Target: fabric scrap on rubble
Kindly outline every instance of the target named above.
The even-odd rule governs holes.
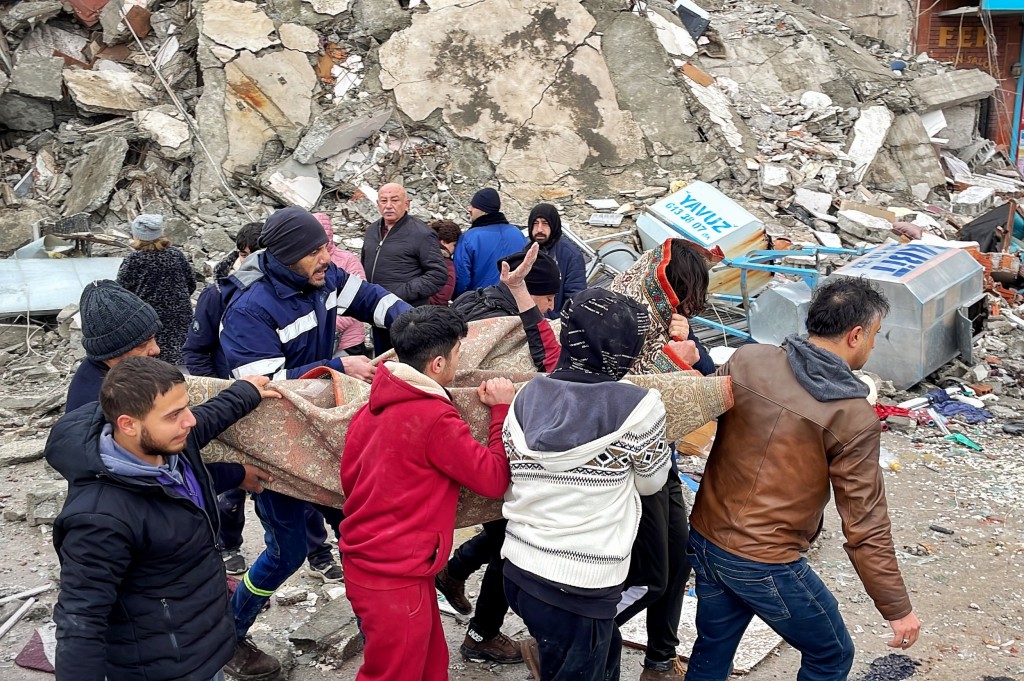
[[[276,480],[268,488],[302,499],[340,508],[344,500],[340,485],[339,469],[348,423],[368,397],[370,385],[333,371],[322,375],[330,380],[293,380],[273,383],[284,398],[265,401],[255,412],[236,423],[202,452],[206,462],[233,461],[254,464],[270,472]],[[485,378],[504,376],[519,384],[528,381],[535,374],[521,322],[518,318],[500,318],[470,323],[469,335],[463,340],[458,377],[450,388],[455,404],[479,441],[486,441],[489,411],[478,399],[476,388]],[[727,377],[703,377],[693,372],[676,372],[670,374],[629,376],[629,380],[642,387],[659,389],[667,408],[667,437],[671,442],[709,422],[733,405],[731,382]],[[462,489],[457,517],[457,527],[466,527],[500,517],[501,500],[486,500]],[[188,377],[189,400],[195,405],[216,394],[230,383],[217,379]],[[375,361],[392,359],[389,352]]]
[[[931,399],[931,407],[944,416],[950,418],[956,417],[963,422],[970,424],[983,423],[994,417],[990,412],[952,399],[944,390],[934,390],[925,395]]]

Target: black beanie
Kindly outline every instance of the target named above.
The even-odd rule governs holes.
[[[531,211],[528,218],[527,227],[530,242],[534,242],[533,233],[533,227],[535,220],[539,217],[544,218],[548,223],[551,230],[551,234],[544,248],[548,249],[560,240],[562,233],[561,219],[556,207],[550,204],[543,203],[535,206]]]
[[[495,213],[501,211],[501,204],[500,197],[495,189],[491,188],[484,188],[477,191],[472,198],[470,204],[473,207],[486,213]]]
[[[260,235],[260,246],[264,248],[284,265],[289,267],[328,242],[327,237],[322,225],[308,210],[294,206],[275,211],[265,222]]]
[[[557,263],[553,258],[542,252],[538,252],[537,259],[532,268],[525,278],[525,284],[530,294],[535,296],[556,295],[561,291],[561,274]],[[510,270],[515,270],[524,260],[527,252],[523,251],[503,258],[497,264],[499,271],[501,270],[501,261],[508,262]]]
[[[153,337],[163,328],[156,311],[140,298],[111,280],[100,280],[88,284],[83,291],[80,301],[81,322],[83,334],[82,344],[90,358],[100,361],[119,357]]]
[[[556,370],[573,370],[589,374],[602,375],[619,380],[627,374],[641,352],[651,323],[651,317],[645,306],[622,294],[599,288],[588,288],[574,295],[561,310],[560,343],[562,348]]]

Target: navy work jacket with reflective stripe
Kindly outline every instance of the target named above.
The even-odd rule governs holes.
[[[227,363],[235,377],[247,375],[265,375],[277,380],[297,378],[314,368],[326,365],[339,371],[344,371],[340,359],[332,359],[335,345],[335,322],[338,313],[387,329],[399,314],[411,308],[408,304],[381,287],[352,276],[332,263],[328,267],[324,287],[312,288],[306,279],[293,272],[265,250],[246,262],[231,278],[237,289],[228,302],[221,326],[220,341]]]

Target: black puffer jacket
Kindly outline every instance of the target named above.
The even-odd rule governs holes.
[[[368,281],[380,285],[412,306],[421,306],[429,303],[429,297],[439,292],[448,282],[448,268],[441,254],[437,232],[416,218],[406,213],[388,232],[382,241],[381,236],[382,218],[371,224],[365,234],[361,260]]]
[[[497,285],[466,292],[457,298],[451,305],[454,310],[460,313],[466,321],[473,321],[512,316],[519,316],[518,307],[511,292],[503,283]]]
[[[224,566],[215,545],[219,524],[217,512],[207,513],[185,497],[175,496],[158,483],[115,475],[102,462],[98,445],[105,420],[98,403],[67,414],[53,427],[46,446],[46,460],[68,480],[68,498],[54,525],[54,543],[61,565],[61,591],[53,614],[57,629],[56,672],[58,681],[209,681],[232,656],[236,638],[226,590]],[[207,402],[192,409],[196,422],[183,453],[201,486],[207,511],[217,511],[216,493],[198,452],[204,445],[259,404],[261,395],[253,385],[239,381]]]

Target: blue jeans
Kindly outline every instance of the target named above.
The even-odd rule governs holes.
[[[696,577],[697,612],[696,616],[697,636],[689,662],[685,681],[725,681],[731,672],[733,659],[743,633],[755,614],[803,655],[801,667],[797,675],[797,681],[846,681],[853,662],[854,646],[839,612],[837,601],[804,559],[785,564],[770,564],[751,561],[723,550],[707,540],[691,527],[687,553]]]
[[[217,543],[225,550],[239,550],[242,544],[245,519],[245,505],[248,495],[244,490],[236,488],[223,493],[218,498],[218,507],[220,518],[220,532]],[[331,560],[331,547],[327,542],[327,533],[323,514],[310,504],[307,509],[306,527],[308,552],[307,557],[311,566],[321,565]]]
[[[269,598],[285,581],[301,567],[307,555],[308,545],[306,526],[308,509],[312,506],[321,512],[336,534],[343,515],[339,509],[315,505],[268,490],[255,496],[256,510],[265,530],[265,549],[247,571],[231,599],[238,641],[242,640]]]

